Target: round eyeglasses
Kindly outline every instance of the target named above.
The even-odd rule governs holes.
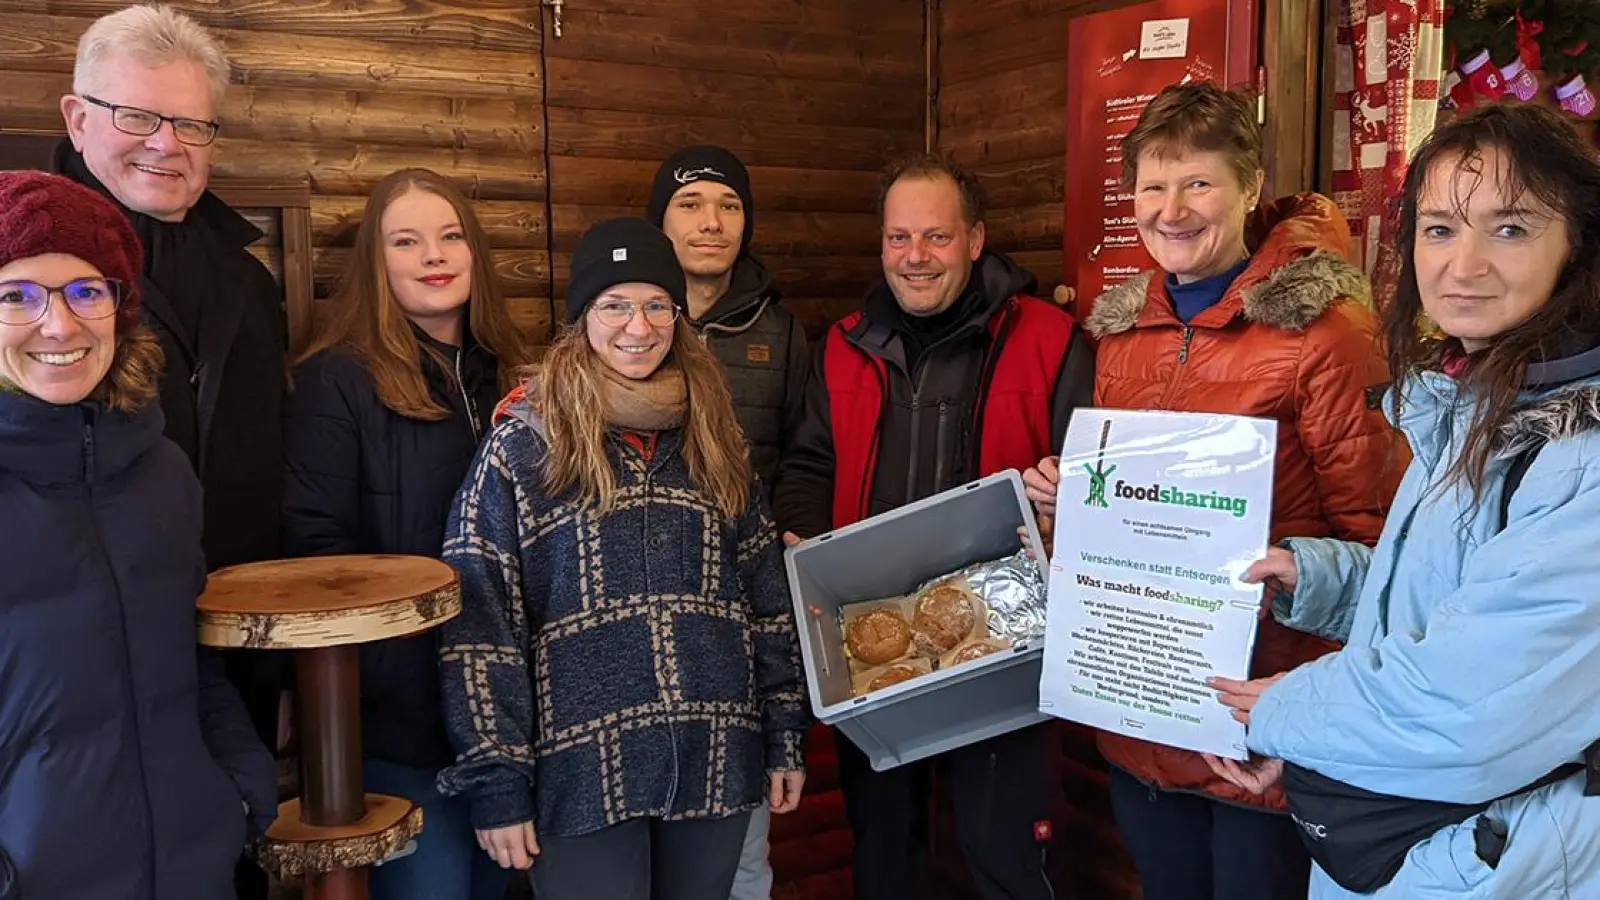
[[[0,282],[0,325],[20,326],[35,323],[45,316],[52,297],[59,293],[73,315],[82,320],[94,320],[107,318],[116,312],[125,294],[125,286],[115,279],[94,277],[78,279],[58,287],[51,287],[29,281]]]
[[[598,322],[606,327],[623,328],[630,324],[636,314],[642,313],[649,325],[656,327],[664,327],[673,323],[678,315],[678,308],[672,303],[665,301],[651,301],[644,304],[638,304],[621,300],[603,300],[593,304],[592,309]]]
[[[208,146],[216,139],[220,126],[217,122],[205,120],[166,116],[141,108],[110,103],[90,95],[81,95],[86,102],[109,110],[112,115],[112,124],[118,131],[135,136],[148,136],[156,133],[164,122],[172,123],[174,135],[179,142],[193,146]]]

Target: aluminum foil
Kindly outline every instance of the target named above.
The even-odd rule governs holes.
[[[940,583],[953,582],[965,586],[985,601],[989,609],[988,622],[989,636],[1007,638],[1013,643],[1043,639],[1046,626],[1046,584],[1037,561],[1022,550],[1013,555],[996,560],[974,564],[956,572],[929,580],[918,587],[918,593]]]

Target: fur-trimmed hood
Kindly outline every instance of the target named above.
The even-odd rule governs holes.
[[[1576,437],[1600,429],[1600,382],[1589,382],[1559,389],[1540,396],[1513,411],[1501,428],[1499,456],[1511,456],[1536,443],[1551,443]]]
[[[1600,430],[1600,345],[1566,357],[1529,365],[1520,401],[1499,428],[1494,455],[1501,458],[1513,457],[1531,446],[1570,440]],[[1414,446],[1439,453],[1452,434],[1464,433],[1477,406],[1461,396],[1461,383],[1439,371],[1422,372],[1409,381],[1396,423],[1407,435]]]
[[[1349,228],[1331,201],[1320,195],[1308,194],[1285,198],[1261,210],[1248,227],[1253,235],[1261,235],[1249,264],[1217,306],[1231,307],[1246,320],[1290,331],[1302,331],[1337,300],[1345,297],[1371,307],[1371,288],[1365,274],[1345,260],[1350,244]],[[1165,275],[1153,269],[1109,290],[1097,298],[1083,325],[1096,338],[1121,333],[1156,320],[1168,320],[1172,314],[1149,316],[1151,295],[1165,292]]]
[[[1525,402],[1515,409],[1502,428],[1502,445],[1513,453],[1532,441],[1553,442],[1600,429],[1600,346],[1594,346],[1562,357],[1529,365],[1525,377],[1526,390]]]

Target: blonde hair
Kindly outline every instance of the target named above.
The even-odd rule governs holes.
[[[420,362],[422,353],[431,353],[440,369],[453,379],[451,363],[419,341],[392,293],[383,247],[382,216],[393,202],[413,189],[433,194],[449,203],[457,216],[472,255],[470,291],[465,312],[466,326],[475,340],[498,359],[502,392],[515,384],[514,372],[534,359],[532,344],[516,326],[499,290],[488,239],[467,198],[444,177],[428,169],[412,168],[393,172],[378,182],[367,202],[355,238],[355,247],[333,297],[328,300],[306,347],[294,349],[292,367],[333,346],[348,347],[365,366],[374,380],[380,402],[396,414],[414,419],[436,421],[449,417],[449,410],[434,400]]]
[[[230,81],[230,63],[220,44],[209,31],[189,17],[165,5],[136,5],[102,17],[91,24],[78,41],[72,90],[79,95],[99,93],[105,86],[100,81],[99,72],[107,58],[116,54],[127,54],[149,67],[155,68],[179,62],[191,62],[203,70],[210,84],[212,104],[219,107]]]
[[[609,427],[602,388],[604,363],[590,344],[583,319],[562,331],[539,366],[529,374],[529,388],[542,414],[549,439],[543,485],[552,496],[576,488],[581,506],[593,508],[603,515],[615,508],[616,478],[604,448]],[[713,354],[683,321],[678,322],[668,358],[682,370],[688,389],[688,416],[684,425],[681,450],[693,485],[730,519],[742,517],[750,499],[753,473],[744,437],[738,426],[725,374]]]
[[[148,326],[139,322],[124,332],[119,318],[112,363],[106,375],[91,393],[88,398],[101,402],[110,409],[131,414],[143,409],[158,397],[160,381],[164,365],[164,354],[158,338]]]

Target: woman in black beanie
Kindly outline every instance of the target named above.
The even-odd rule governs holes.
[[[481,845],[504,866],[529,868],[540,900],[698,900],[728,896],[751,809],[768,802],[780,813],[797,804],[803,777],[801,742],[807,722],[796,630],[779,541],[764,507],[719,365],[690,329],[677,327],[685,302],[685,279],[670,241],[644,219],[614,219],[596,225],[578,244],[566,297],[568,324],[522,392],[507,399],[459,495],[447,532],[444,557],[461,572],[464,612],[441,630],[444,703],[458,762],[440,776],[442,790],[467,796]]]

